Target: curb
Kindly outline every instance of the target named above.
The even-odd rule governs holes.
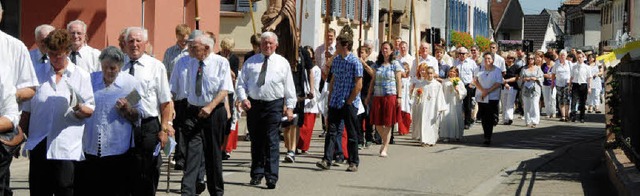
[[[625,155],[621,149],[605,149],[606,164],[608,169],[609,178],[616,189],[619,195],[640,195],[640,171],[635,168],[635,164],[631,163]]]

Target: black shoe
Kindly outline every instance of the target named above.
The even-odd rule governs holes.
[[[228,152],[224,154],[222,158],[222,160],[228,160],[230,157],[230,152],[229,154]]]
[[[176,162],[174,166],[174,170],[183,170],[184,168],[184,163],[182,162]]]
[[[329,170],[331,166],[331,165],[328,161],[324,160],[317,162],[316,165],[317,167],[322,169],[325,170]]]
[[[273,180],[268,179],[266,183],[267,187],[267,189],[275,189],[276,187],[276,182],[277,181]]]
[[[318,136],[321,138],[325,136],[326,132],[324,131]]]
[[[584,119],[580,119],[580,121],[581,123],[585,123],[585,120]]]
[[[490,140],[486,140],[482,143],[486,146],[490,146],[491,145],[491,141]]]
[[[196,185],[196,194],[198,195],[202,193],[206,189],[206,185],[204,181],[200,182],[199,181]]]
[[[244,138],[244,141],[250,141],[251,139],[250,140],[250,135],[251,134],[247,133]]]
[[[257,178],[252,178],[249,183],[251,185],[257,185],[261,184],[262,177],[255,177]]]
[[[576,122],[576,118],[574,117],[575,118],[571,118],[571,122]]]

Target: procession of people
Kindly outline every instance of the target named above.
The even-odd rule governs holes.
[[[382,42],[378,52],[369,40],[359,47],[354,44],[353,30],[347,29],[338,33],[332,29],[325,32],[325,43],[313,51],[312,46],[300,46],[294,62],[278,52],[280,36],[270,30],[247,38],[224,38],[218,44],[215,34],[180,24],[175,27],[176,44],[165,51],[162,61],[147,53],[148,30],[141,27],[127,27],[122,30],[120,47],[109,46],[101,50],[87,45],[87,23],[74,19],[63,28],[44,24],[35,28],[36,48],[29,52],[23,42],[0,31],[0,116],[0,140],[4,144],[0,156],[0,195],[10,195],[9,165],[13,156],[20,153],[19,144],[9,142],[26,134],[24,149],[29,159],[29,190],[32,195],[156,195],[165,149],[175,148],[173,159],[169,160],[174,169],[183,171],[180,191],[182,195],[197,195],[206,190],[212,195],[224,195],[223,160],[231,159],[238,142],[238,123],[246,123],[250,144],[251,162],[248,183],[254,186],[265,184],[268,189],[275,189],[278,182],[280,164],[296,164],[296,155],[309,153],[315,124],[323,124],[323,148],[322,157],[315,165],[323,171],[344,163],[348,172],[360,172],[359,150],[379,144],[379,158],[392,158],[394,136],[409,135],[416,147],[429,148],[441,143],[465,143],[465,131],[481,121],[485,146],[491,146],[494,126],[510,126],[521,116],[525,125],[535,129],[542,116],[568,122],[585,121],[585,112],[600,112],[603,70],[591,53],[550,50],[546,52],[500,51],[498,43],[492,42],[488,51],[481,51],[479,46],[454,48],[452,57],[446,54],[450,48],[421,41],[414,58],[407,42],[398,37],[393,42]],[[233,53],[234,43],[240,40],[250,42],[255,48],[241,59]],[[216,43],[222,47],[221,53],[215,54]],[[283,139],[285,150],[279,148]],[[298,44],[302,37],[296,34]]]

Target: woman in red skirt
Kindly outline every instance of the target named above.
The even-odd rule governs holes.
[[[364,103],[369,103],[369,99],[373,98],[370,115],[372,124],[374,124],[383,141],[380,150],[380,157],[386,157],[389,143],[391,136],[391,128],[397,121],[396,116],[396,112],[400,106],[403,97],[399,96],[402,91],[401,75],[404,70],[399,62],[393,59],[393,45],[389,42],[384,42],[381,46],[381,51],[379,54],[375,67],[375,76],[369,87],[370,91]]]

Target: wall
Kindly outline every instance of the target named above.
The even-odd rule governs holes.
[[[548,44],[546,43],[551,42],[556,40],[556,33],[554,29],[555,24],[554,26],[553,22],[549,22],[549,23],[546,30],[542,45],[540,49],[541,50],[545,52],[547,51]],[[551,18],[550,20],[552,20]]]
[[[35,38],[34,31],[37,26],[41,24],[50,24],[57,28],[66,28],[66,24],[73,20],[79,19],[84,21],[88,25],[87,29],[88,41],[89,45],[101,48],[105,46],[106,42],[106,28],[105,24],[107,19],[106,0],[96,0],[88,1],[78,0],[56,1],[28,0],[22,0],[21,5],[22,11],[21,13],[20,38],[28,48],[32,48],[36,47],[34,42]]]
[[[235,42],[235,51],[246,52],[252,50],[250,42],[250,38],[254,32],[252,25],[251,17],[249,12],[244,13],[242,12],[236,12],[236,14],[240,14],[240,17],[220,16],[220,38],[228,37],[232,37]],[[254,4],[255,6],[256,12],[253,13],[256,27],[256,32],[261,34],[262,25],[261,18],[264,12],[266,11],[267,1],[263,0],[264,1],[259,1]]]
[[[585,14],[585,19],[586,23],[585,24],[584,45],[587,46],[592,46],[597,48],[600,41],[600,32],[601,28],[600,21],[600,14],[593,14],[589,13],[591,14]]]
[[[66,24],[70,21],[77,19],[83,20],[87,25],[88,44],[94,48],[101,49],[109,45],[118,46],[118,37],[123,28],[131,26],[139,26],[144,25],[149,31],[149,40],[154,48],[153,53],[156,58],[162,59],[165,49],[175,44],[174,30],[176,25],[184,22],[195,28],[194,12],[195,8],[194,0],[186,0],[186,14],[184,10],[184,5],[182,1],[153,0],[144,0],[144,20],[142,15],[143,1],[127,0],[94,0],[90,1],[82,0],[53,1],[31,0],[22,0],[22,11],[21,38],[29,48],[34,48],[34,28],[41,24],[50,24],[58,28],[66,28]],[[201,11],[201,28],[214,32],[219,32],[219,1],[201,1],[199,6]],[[201,10],[212,10],[205,12]]]
[[[631,3],[631,15],[630,19],[631,29],[631,33],[632,37],[637,38],[635,39],[640,39],[640,0],[632,0]]]

